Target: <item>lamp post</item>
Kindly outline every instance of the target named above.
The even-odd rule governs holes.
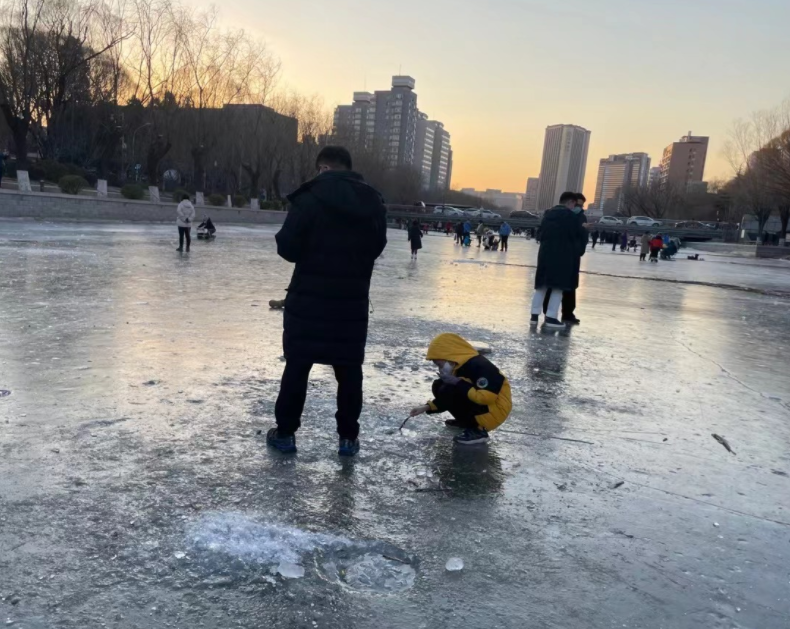
[[[152,123],[148,122],[142,125],[135,130],[132,135],[131,154],[131,159],[136,165],[135,144],[136,133],[140,130],[144,128],[152,125]],[[139,170],[135,168],[135,182],[139,181]]]

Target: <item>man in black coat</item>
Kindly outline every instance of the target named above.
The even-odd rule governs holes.
[[[579,217],[580,208],[577,208],[577,192],[564,192],[560,198],[560,204],[545,212],[540,227],[541,238],[535,282],[535,293],[533,297],[531,312],[531,325],[537,325],[547,291],[551,291],[546,313],[545,326],[550,329],[564,329],[566,325],[559,320],[559,311],[564,291],[574,291],[578,287],[579,263],[587,244],[587,231]]]
[[[561,312],[562,318],[562,322],[571,325],[580,325],[580,320],[575,316],[576,302],[576,289],[563,291]],[[579,221],[582,225],[586,225],[587,221],[584,209],[586,198],[582,193],[576,193],[576,207],[574,211],[577,215]],[[578,276],[580,273],[580,266],[581,258],[586,251],[587,238],[585,236],[585,244],[577,260],[576,269],[577,278],[576,283],[578,287]],[[551,290],[549,290],[544,298],[543,313],[547,313],[551,294]],[[592,246],[595,247],[595,239]]]
[[[286,362],[275,410],[277,426],[268,431],[267,443],[283,452],[296,452],[295,433],[300,425],[311,368],[315,363],[333,366],[338,385],[336,417],[341,456],[354,456],[358,451],[359,418],[362,406],[362,373],[367,335],[369,306],[369,289],[374,263],[386,246],[386,212],[381,195],[353,171],[350,153],[342,147],[326,147],[319,153],[316,164],[319,174],[288,197],[291,207],[282,228],[276,236],[279,256],[296,264],[285,301],[283,344]]]

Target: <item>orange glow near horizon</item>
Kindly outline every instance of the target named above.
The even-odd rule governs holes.
[[[415,77],[419,108],[444,124],[451,134],[454,158],[452,187],[496,188],[511,192],[524,192],[527,178],[539,175],[544,131],[549,124],[575,123],[592,131],[584,191],[589,200],[593,198],[599,160],[611,154],[645,151],[658,166],[664,147],[688,133],[711,136],[705,180],[732,175],[721,151],[734,120],[777,105],[790,95],[785,62],[790,56],[790,39],[784,36],[784,25],[790,22],[790,3],[765,0],[713,4],[704,0],[669,0],[661,4],[627,0],[568,0],[560,5],[543,0],[496,0],[486,3],[469,0],[404,0],[393,6],[359,0],[259,2],[240,0],[221,8],[222,22],[265,39],[283,64],[282,83],[307,94],[321,94],[328,108],[351,101],[353,91],[388,89],[392,75],[401,73]],[[186,0],[195,6],[207,6],[202,0]]]

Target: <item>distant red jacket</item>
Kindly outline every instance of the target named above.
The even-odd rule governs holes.
[[[653,249],[662,249],[663,247],[663,241],[661,238],[655,237],[657,238],[653,238],[650,242],[650,248]]]

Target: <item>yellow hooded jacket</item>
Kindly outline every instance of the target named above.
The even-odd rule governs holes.
[[[469,400],[474,404],[479,406],[479,413],[475,415],[479,425],[486,430],[493,430],[503,423],[512,410],[511,390],[508,380],[488,359],[481,355],[461,336],[451,333],[444,333],[436,337],[430,344],[427,355],[427,360],[444,360],[457,363],[452,375],[462,379],[456,386],[463,387]],[[434,400],[429,403],[430,409],[429,413],[439,413],[447,410]]]

